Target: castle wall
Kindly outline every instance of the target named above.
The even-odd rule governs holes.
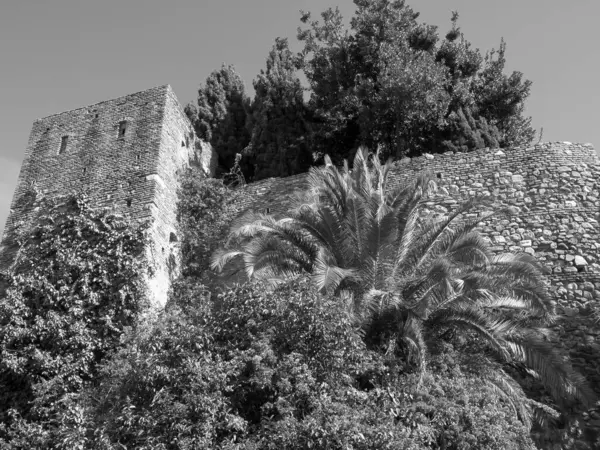
[[[188,119],[183,112],[170,86],[162,86],[108,101],[39,119],[34,122],[7,220],[0,253],[0,269],[7,269],[14,259],[17,247],[14,241],[16,234],[23,232],[31,225],[35,210],[35,199],[41,196],[59,196],[79,192],[87,192],[92,205],[126,215],[135,220],[151,220],[153,224],[151,231],[152,249],[149,249],[149,256],[156,269],[156,278],[149,281],[155,303],[164,304],[169,281],[169,266],[177,260],[177,248],[171,253],[170,234],[175,228],[176,186],[180,170],[191,163],[203,164],[209,169],[215,158],[210,146],[197,142]]]
[[[532,147],[502,150],[481,150],[469,153],[430,155],[394,162],[390,177],[392,186],[404,185],[421,172],[431,172],[439,187],[439,193],[445,200],[438,212],[447,212],[461,201],[475,195],[491,196],[499,202],[518,207],[519,213],[513,217],[481,222],[479,230],[489,242],[495,252],[515,252],[524,251],[533,254],[552,270],[551,279],[556,283],[564,285],[585,278],[600,281],[600,161],[591,145],[564,143],[544,143]],[[280,179],[272,178],[245,186],[249,194],[248,207],[264,211],[283,212],[288,208],[294,195],[306,188],[306,174],[302,174]],[[600,286],[595,287],[589,295],[600,300]]]
[[[397,162],[392,173],[393,182],[403,184],[421,171],[429,171],[434,174],[442,195],[447,198],[447,207],[441,210],[448,210],[459,201],[474,195],[491,196],[500,202],[519,207],[519,213],[514,217],[483,223],[479,230],[490,242],[495,252],[513,252],[524,251],[534,254],[552,270],[552,278],[556,280],[569,280],[579,273],[586,273],[588,278],[600,273],[600,231],[598,221],[600,217],[600,162],[591,146],[566,143],[549,143],[522,149],[483,151],[457,155],[433,155]]]
[[[527,148],[484,150],[461,154],[427,155],[395,162],[391,173],[392,185],[405,184],[421,171],[430,171],[438,184],[439,191],[445,202],[439,212],[449,211],[462,200],[474,195],[488,195],[503,203],[519,207],[519,212],[515,216],[494,218],[480,223],[478,230],[489,242],[494,252],[526,252],[536,256],[550,271],[548,276],[560,319],[554,326],[557,336],[556,344],[567,349],[578,368],[588,377],[600,394],[600,328],[590,314],[600,309],[600,160],[590,144],[544,143]],[[283,212],[289,207],[293,195],[306,189],[306,174],[281,179],[271,178],[245,186],[249,199],[247,206],[256,210],[274,213]]]

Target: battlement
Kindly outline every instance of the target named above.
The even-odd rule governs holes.
[[[156,276],[148,282],[157,303],[164,303],[170,279],[176,275],[167,263],[173,252],[178,252],[173,243],[176,238],[176,211],[178,176],[182,169],[192,164],[200,166],[209,177],[214,173],[216,158],[209,145],[196,138],[192,125],[169,85],[164,85],[114,99],[56,114],[34,121],[4,232],[0,257],[0,268],[5,269],[11,265],[16,250],[14,236],[28,227],[33,220],[35,197],[44,196],[54,197],[85,191],[94,207],[106,208],[136,220],[149,220],[152,224],[151,233],[152,249],[148,249],[150,258],[156,269]]]

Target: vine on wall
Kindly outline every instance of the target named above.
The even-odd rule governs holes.
[[[132,223],[119,215],[91,209],[85,195],[50,200],[42,199],[36,204],[38,213],[33,226],[16,238],[21,246],[10,272],[3,274],[7,282],[5,296],[0,301],[0,423],[0,437],[15,432],[14,427],[35,426],[50,429],[66,398],[78,393],[93,379],[98,363],[119,346],[119,340],[124,329],[136,325],[138,314],[148,303],[142,276],[150,269],[143,256],[147,239],[145,223]]]

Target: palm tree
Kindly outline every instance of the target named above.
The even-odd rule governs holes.
[[[575,398],[587,401],[593,397],[583,378],[572,370],[546,338],[550,331],[545,327],[555,319],[553,303],[544,282],[543,267],[527,253],[493,255],[486,242],[476,231],[477,224],[496,214],[514,214],[509,208],[495,208],[487,198],[471,198],[449,213],[436,213],[444,199],[435,195],[435,184],[430,176],[422,175],[407,186],[391,187],[390,164],[382,165],[376,156],[370,163],[366,149],[358,149],[351,171],[346,161],[341,169],[336,168],[326,156],[326,167],[310,169],[307,194],[299,198],[287,216],[282,218],[248,212],[232,225],[227,249],[217,252],[211,261],[212,268],[219,270],[235,259],[241,259],[248,278],[270,279],[275,282],[302,273],[308,273],[319,290],[347,302],[349,310],[356,318],[368,343],[393,356],[400,356],[412,363],[424,374],[431,342],[460,333],[485,344],[490,354],[503,363],[519,366],[541,379],[560,406]],[[524,398],[504,370],[499,366],[499,372],[489,380],[512,400],[522,419],[529,423],[533,413],[552,412],[548,407]]]

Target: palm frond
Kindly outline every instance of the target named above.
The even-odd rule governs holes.
[[[415,317],[410,312],[404,324],[402,338],[403,342],[408,345],[409,353],[409,361],[412,357],[416,360],[419,373],[419,380],[418,384],[420,384],[426,371],[427,355],[428,354],[427,345],[425,341],[423,325],[422,321]]]
[[[505,253],[494,256],[491,262],[492,266],[493,266],[507,270],[518,271],[522,271],[524,268],[527,272],[527,276],[533,276],[537,279],[541,279],[542,275],[549,273],[549,269],[541,264],[537,259],[527,253],[523,252],[521,253]]]
[[[274,268],[286,261],[286,264],[294,263],[298,265],[299,269],[310,273],[312,266],[312,261],[300,248],[274,235],[268,235],[248,242],[243,248],[243,257],[246,273],[249,278],[252,278],[255,270],[266,265],[271,264]]]
[[[262,251],[258,255],[246,254],[244,260],[246,271],[249,278],[253,277],[262,278],[261,273],[268,273],[269,276],[278,275],[286,278],[290,278],[304,271],[301,264],[288,255],[276,250]]]
[[[401,267],[405,269],[413,266],[406,265],[406,257],[414,247],[415,242],[419,239],[417,223],[419,222],[419,216],[420,212],[417,206],[421,199],[417,199],[412,205],[406,205],[410,208],[407,212],[405,216],[400,213],[396,210],[398,233],[397,231],[396,241],[394,244],[397,250],[392,264],[392,269],[389,278],[393,279],[397,277]]]
[[[243,256],[244,252],[243,250],[227,250],[222,248],[215,251],[211,257],[210,264],[210,268],[215,271],[220,272],[223,270],[225,266],[233,260],[238,257]]]
[[[581,374],[575,372],[564,356],[559,353],[550,342],[544,341],[538,336],[529,331],[524,333],[521,338],[511,337],[507,342],[507,348],[515,360],[520,362],[533,371],[548,390],[552,393],[553,397],[561,406],[577,398],[585,405],[593,404],[596,398],[595,394]]]
[[[293,279],[302,272],[297,265],[290,261],[286,261],[283,257],[279,265],[275,266],[271,264],[262,264],[259,262],[254,265],[254,270],[253,275],[254,279],[260,280],[267,283],[270,286],[276,286],[288,282]]]
[[[530,405],[530,401],[526,396],[520,386],[501,369],[498,368],[499,372],[486,373],[485,381],[487,385],[501,397],[507,400],[511,406],[516,416],[524,425],[529,431],[532,426],[534,418],[534,414]]]
[[[530,303],[524,299],[510,296],[485,295],[485,296],[479,299],[478,303],[479,307],[484,308],[500,309],[521,310],[530,310]]]
[[[319,247],[328,246],[329,242],[327,241],[328,235],[328,231],[322,221],[318,211],[318,207],[310,207],[305,205],[305,206],[298,209],[293,212],[292,216],[297,223],[297,227],[307,233],[315,242]]]
[[[515,325],[509,319],[495,318],[478,309],[471,307],[463,307],[459,308],[439,309],[433,313],[426,322],[430,326],[434,325],[440,328],[452,328],[459,331],[470,330],[474,332],[484,340],[502,361],[506,361],[510,360],[510,355],[506,347],[506,341],[503,335],[514,331]]]
[[[354,269],[348,269],[337,266],[329,259],[322,254],[319,254],[315,260],[313,265],[312,276],[313,281],[318,290],[324,293],[334,293],[342,283],[344,281],[349,279],[351,280],[358,279],[358,272]]]
[[[520,260],[505,260],[500,264],[494,256],[489,264],[484,267],[474,267],[462,275],[465,287],[465,292],[475,297],[480,296],[484,293],[492,295],[518,298],[527,302],[530,313],[550,323],[554,320],[555,314],[553,305],[545,282],[536,267]]]
[[[371,289],[363,293],[355,303],[357,306],[356,313],[361,315],[365,323],[375,318],[386,315],[390,317],[397,317],[399,312],[404,311],[408,312],[401,297],[396,292],[392,292],[375,289]]]
[[[360,147],[355,156],[353,163],[353,170],[351,176],[353,183],[353,188],[361,198],[365,199],[370,197],[371,195],[373,185],[371,173],[368,166],[368,152],[366,147]]]
[[[412,253],[406,257],[406,263],[419,267],[425,262],[439,254],[451,252],[457,252],[457,256],[461,255],[465,256],[465,252],[460,252],[461,244],[463,248],[478,250],[472,255],[488,258],[492,255],[478,234],[471,233],[481,219],[464,221],[460,223],[455,222],[462,215],[471,211],[476,207],[480,207],[489,203],[485,197],[474,197],[464,202],[450,214],[433,224],[429,224],[423,231],[412,247]]]
[[[455,272],[451,262],[444,258],[440,257],[429,268],[427,273],[409,282],[400,280],[400,283],[395,283],[396,288],[401,288],[403,297],[406,299],[407,306],[411,308],[417,308],[420,310],[429,310],[431,306],[437,305],[445,299],[455,294],[457,290],[462,290],[460,281],[455,279]],[[422,311],[427,315],[429,312]]]
[[[532,399],[528,399],[530,407],[533,411],[533,422],[537,424],[542,428],[551,429],[556,428],[558,419],[560,418],[561,414],[553,408],[545,404],[536,401]]]
[[[375,217],[371,221],[363,230],[366,239],[363,248],[363,252],[360,256],[361,263],[360,267],[365,274],[363,278],[369,287],[382,286],[386,277],[386,271],[388,259],[393,253],[393,244],[395,239],[396,217],[388,211],[388,213],[379,218]]]
[[[267,234],[273,230],[274,220],[273,222],[259,218],[252,222],[238,224],[235,228],[232,228],[228,236],[228,240],[225,246],[229,246],[235,239],[252,238],[261,234]]]
[[[269,227],[277,221],[272,215],[260,213],[250,209],[244,212],[233,220],[229,228],[228,237],[225,246],[229,246],[235,239],[251,237],[261,232],[268,232]]]
[[[343,245],[344,243],[344,238],[342,225],[336,217],[334,212],[329,208],[324,207],[324,208],[319,209],[318,213],[320,220],[322,232],[327,243],[326,247],[333,256],[334,254],[338,264],[343,265],[345,264],[344,256],[345,254]]]
[[[493,257],[489,247],[480,234],[466,229],[464,229],[457,232],[452,244],[448,248],[443,250],[447,258],[451,259],[457,263],[466,266],[486,266]]]
[[[346,239],[345,247],[353,250],[353,257],[351,263],[354,265],[358,265],[363,254],[367,239],[365,237],[365,230],[368,226],[370,219],[369,211],[357,195],[353,195],[348,198],[348,204],[347,213],[344,219],[345,240]],[[348,254],[348,259],[350,262],[350,257]]]

